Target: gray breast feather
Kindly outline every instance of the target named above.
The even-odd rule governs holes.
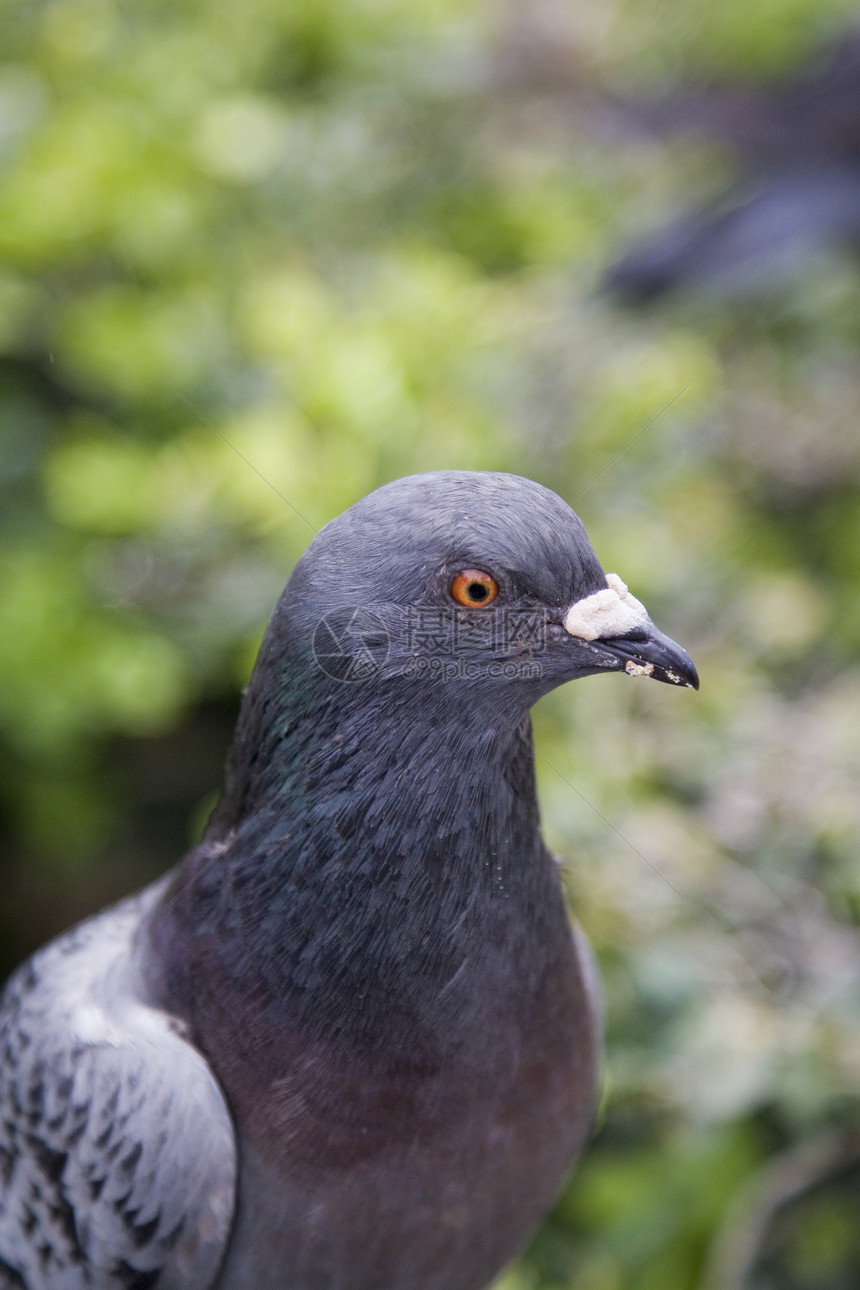
[[[136,967],[135,932],[161,891],[161,883],[67,933],[35,956],[11,978],[0,1001],[0,1289],[37,1290],[204,1290],[215,1282],[231,1226],[235,1197],[236,1151],[233,1127],[224,1098],[203,1056],[184,1038],[181,1023],[146,1002]]]

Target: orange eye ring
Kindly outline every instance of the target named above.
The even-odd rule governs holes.
[[[450,595],[460,605],[467,608],[485,608],[495,600],[499,593],[499,585],[493,577],[484,571],[473,569],[466,569],[455,576],[450,587]]]

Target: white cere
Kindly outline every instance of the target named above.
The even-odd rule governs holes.
[[[646,627],[650,619],[642,603],[630,594],[626,586],[618,575],[611,573],[606,575],[607,587],[575,603],[569,610],[564,620],[564,628],[570,634],[589,641],[623,634],[634,629]],[[652,665],[631,665],[639,670],[632,672],[630,663],[626,670],[632,674],[651,674],[646,669]]]

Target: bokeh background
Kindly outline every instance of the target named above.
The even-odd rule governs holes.
[[[567,0],[23,0],[0,10],[0,978],[47,936],[165,870],[197,836],[213,803],[241,689],[280,586],[316,528],[371,488],[402,474],[443,467],[513,470],[551,485],[579,510],[606,568],[616,570],[700,665],[699,695],[617,677],[587,680],[549,697],[535,714],[545,832],[564,863],[571,902],[601,958],[607,1009],[606,1086],[593,1146],[534,1245],[498,1284],[504,1290],[856,1290],[860,1282],[860,867],[860,272],[853,244],[860,170],[860,70],[849,71],[858,6],[833,0]]]

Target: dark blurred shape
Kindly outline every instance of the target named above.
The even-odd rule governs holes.
[[[808,268],[833,246],[860,243],[860,31],[845,34],[803,71],[759,90],[727,85],[676,90],[654,100],[626,100],[621,111],[660,136],[690,133],[729,147],[740,167],[738,180],[714,201],[688,211],[652,237],[638,244],[608,269],[603,285],[629,303],[646,303],[684,285],[718,294],[741,294],[779,283]]]

